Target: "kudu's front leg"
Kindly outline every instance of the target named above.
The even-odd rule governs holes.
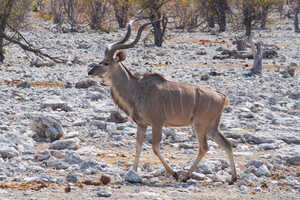
[[[148,126],[139,125],[137,126],[136,141],[136,152],[134,164],[133,169],[135,171],[137,171],[140,155],[142,150],[142,146],[145,138],[147,127]]]

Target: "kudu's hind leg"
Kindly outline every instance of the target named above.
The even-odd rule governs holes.
[[[191,167],[182,181],[184,182],[188,180],[191,176],[193,172],[194,171],[201,160],[205,155],[209,148],[208,149],[207,139],[206,134],[207,136],[207,128],[202,126],[198,123],[196,123],[194,124],[194,128],[198,141],[198,154],[196,159]]]
[[[135,159],[133,167],[134,172],[135,171],[137,171],[140,155],[141,155],[142,147],[145,137],[147,128],[147,126],[143,126],[139,125],[137,126],[136,141],[136,152]]]
[[[229,184],[233,184],[237,179],[237,177],[235,165],[233,157],[232,146],[231,142],[227,140],[219,130],[220,129],[216,128],[210,133],[210,137],[225,151],[227,155],[230,162],[231,169],[231,173],[232,177],[230,182],[229,183]]]
[[[159,159],[162,163],[168,173],[172,175],[176,180],[178,180],[178,176],[176,172],[175,172],[169,167],[167,163],[163,158],[160,153],[160,143],[162,136],[162,126],[152,126],[152,148],[154,153]]]

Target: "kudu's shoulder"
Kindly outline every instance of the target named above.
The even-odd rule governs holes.
[[[143,75],[144,76],[140,78],[139,82],[142,83],[163,83],[167,81],[163,76],[163,75],[156,73],[146,73]]]

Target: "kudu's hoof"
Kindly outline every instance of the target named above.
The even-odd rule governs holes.
[[[191,178],[188,176],[186,176],[182,178],[181,181],[182,182],[186,182]]]
[[[229,183],[227,184],[232,185],[237,181],[237,177],[234,178],[233,177]]]
[[[178,173],[174,172],[173,176],[176,180],[177,182],[179,180],[179,176]]]
[[[177,181],[181,182],[185,182],[191,178],[183,171],[177,171],[179,172],[175,172],[173,176]]]

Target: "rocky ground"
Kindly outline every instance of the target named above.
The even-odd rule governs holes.
[[[234,185],[228,185],[227,181],[230,177],[230,168],[224,152],[214,142],[209,141],[209,151],[197,168],[192,179],[185,183],[177,182],[166,174],[162,165],[152,152],[151,145],[151,128],[148,132],[141,159],[138,175],[129,170],[134,160],[136,126],[129,121],[123,122],[116,113],[117,109],[109,95],[109,89],[98,85],[99,79],[92,79],[87,76],[88,64],[101,61],[106,45],[119,39],[125,32],[120,31],[109,34],[92,31],[87,29],[80,33],[60,32],[49,22],[36,20],[21,32],[35,46],[43,46],[48,53],[68,59],[67,64],[56,64],[38,59],[13,45],[8,47],[5,61],[0,68],[0,199],[95,199],[99,198],[122,199],[284,199],[300,199],[300,37],[291,30],[292,21],[279,20],[269,29],[256,31],[256,38],[278,47],[278,57],[263,60],[263,74],[259,76],[247,76],[253,60],[226,59],[222,60],[212,59],[222,49],[234,49],[233,40],[234,34],[229,31],[218,35],[200,32],[188,33],[172,30],[168,31],[168,38],[163,47],[144,46],[142,42],[134,48],[127,50],[127,60],[123,63],[134,73],[141,75],[146,72],[157,72],[163,74],[167,79],[209,86],[228,95],[231,105],[224,112],[220,129],[234,144],[234,153],[239,179]],[[181,128],[165,128],[161,149],[164,156],[176,171],[187,170],[196,156],[198,147],[196,139],[190,127]],[[294,74],[287,70],[287,65],[296,70]],[[112,178],[108,184],[107,177]]]

